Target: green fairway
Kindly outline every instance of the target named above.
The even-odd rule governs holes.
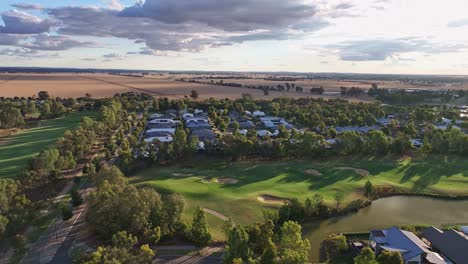
[[[228,217],[232,217],[235,222],[246,224],[261,220],[264,209],[276,208],[279,204],[268,204],[260,202],[257,197],[265,195],[287,198],[295,197],[302,201],[316,193],[321,194],[328,203],[332,204],[334,195],[338,191],[344,192],[346,196],[345,203],[363,197],[363,186],[368,179],[375,185],[390,185],[402,190],[416,192],[423,192],[446,195],[468,195],[468,159],[464,158],[440,156],[432,156],[422,160],[389,158],[379,159],[368,158],[364,159],[344,159],[321,161],[298,161],[262,162],[258,163],[244,162],[233,163],[219,162],[198,165],[190,167],[173,167],[149,169],[139,173],[130,180],[135,184],[152,186],[162,192],[176,192],[183,195],[187,204],[185,218],[189,220],[194,209],[197,205],[214,210]],[[208,219],[217,239],[223,239],[220,229],[222,221],[211,215]],[[216,178],[229,178],[238,180],[238,183],[230,184],[217,183]],[[322,175],[314,175],[304,172],[309,169],[314,169],[319,171]],[[363,171],[355,171],[348,166]],[[369,176],[363,176],[367,171]]]
[[[94,114],[89,112],[74,112],[65,117],[51,120],[40,121],[35,124],[35,127],[23,130],[11,136],[0,139],[0,178],[12,178],[25,167],[28,161],[42,150],[45,149],[55,142],[56,139],[62,135],[66,130],[73,129],[77,126],[80,120],[84,116],[88,116]]]

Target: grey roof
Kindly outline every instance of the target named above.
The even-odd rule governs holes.
[[[402,230],[396,227],[392,227],[390,228],[381,230],[384,236],[380,236],[375,239],[376,243],[378,243],[379,247],[386,250],[399,251],[402,255],[404,262],[415,257],[423,254],[429,250],[426,244],[415,235],[410,232]],[[373,230],[372,233],[379,230]]]
[[[431,243],[433,247],[441,252],[445,256],[449,259],[456,264],[464,264],[468,262],[468,237],[465,235],[455,230],[451,230],[444,232],[434,227],[430,227],[423,231],[423,237],[427,239]]]

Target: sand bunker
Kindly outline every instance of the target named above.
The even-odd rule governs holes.
[[[303,172],[308,175],[315,176],[320,176],[322,175],[318,170],[314,169],[306,169],[308,170],[304,170]]]
[[[362,169],[355,168],[351,167],[338,167],[335,169],[344,170],[352,170],[358,174],[362,176],[368,176],[370,174],[369,171]]]
[[[173,173],[173,176],[178,177],[190,177],[194,175],[192,174],[178,173]]]
[[[277,197],[270,195],[262,195],[258,197],[257,196],[257,200],[263,203],[276,204],[283,204],[288,201],[288,199]]]
[[[230,178],[218,178],[216,181],[223,184],[236,184],[240,181],[238,179]]]
[[[206,208],[202,209],[207,213],[212,215],[224,221],[228,220],[229,218],[226,216],[216,211]]]

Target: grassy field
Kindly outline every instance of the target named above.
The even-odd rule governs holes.
[[[261,220],[265,209],[278,207],[280,203],[272,204],[262,203],[257,198],[263,195],[268,195],[285,198],[296,198],[303,200],[317,193],[322,194],[328,203],[332,204],[336,191],[343,191],[346,197],[345,203],[363,197],[363,185],[369,179],[374,185],[390,185],[402,190],[417,192],[425,192],[437,194],[458,195],[468,195],[468,159],[464,158],[440,156],[432,156],[419,160],[413,159],[409,157],[398,159],[390,157],[377,159],[371,158],[329,160],[325,161],[294,161],[253,163],[249,162],[240,162],[231,164],[226,162],[216,162],[198,164],[194,166],[158,168],[145,170],[131,178],[132,183],[151,186],[162,192],[176,192],[182,194],[186,200],[187,206],[185,213],[185,219],[190,219],[194,209],[197,205],[214,210],[228,217],[232,217],[235,222],[245,224]],[[222,221],[210,215],[208,219],[216,238],[223,239],[220,229]],[[215,178],[231,178],[239,181],[234,184],[224,184],[216,182]],[[322,175],[311,175],[304,171],[314,169],[319,171]],[[349,167],[363,170],[357,171],[350,168],[338,168]]]
[[[75,112],[65,117],[56,119],[37,122],[37,125],[33,128],[22,130],[8,137],[0,139],[0,178],[12,178],[25,167],[28,161],[42,150],[48,147],[67,130],[75,128],[83,116],[92,115],[88,112]]]

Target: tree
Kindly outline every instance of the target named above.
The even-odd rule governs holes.
[[[76,207],[82,204],[83,203],[83,199],[80,194],[78,190],[75,188],[71,190],[70,194],[71,198],[71,202],[74,207]]]
[[[327,259],[331,259],[339,255],[340,251],[341,252],[347,251],[349,247],[348,246],[346,238],[344,235],[340,235],[332,234],[333,235],[329,235],[327,239],[322,242],[322,248],[324,249]]]
[[[187,141],[187,135],[182,126],[178,126],[176,129],[174,136],[173,146],[175,154],[178,159],[182,158],[182,156],[186,147]]]
[[[262,254],[260,259],[259,264],[275,264],[276,262],[277,252],[277,248],[275,244],[270,240],[269,240]]]
[[[228,238],[224,258],[222,262],[228,264],[233,263],[233,260],[238,258],[244,261],[246,261],[250,259],[252,255],[252,252],[249,247],[249,237],[247,232],[243,226],[237,225],[230,232]]]
[[[72,218],[73,216],[73,212],[71,208],[66,204],[64,204],[61,206],[61,210],[62,220],[65,221],[66,221]]]
[[[368,180],[369,181],[366,181],[364,188],[365,192],[364,193],[366,197],[370,197],[374,194],[375,190],[375,189],[372,183]]]
[[[197,207],[193,217],[193,221],[191,226],[190,235],[191,239],[194,243],[197,248],[200,249],[206,246],[207,246],[211,239],[211,235],[208,229],[208,226],[206,220],[206,215],[204,211],[204,210],[199,207]]]
[[[199,96],[198,91],[194,90],[192,90],[190,96],[192,98],[195,100],[198,99]]]
[[[50,98],[50,96],[48,92],[46,91],[40,91],[38,94],[38,99],[41,100],[46,100]]]
[[[396,251],[389,251],[385,250],[381,252],[377,258],[377,262],[380,264],[402,264],[404,263],[403,260],[401,253]]]
[[[280,231],[279,253],[280,259],[280,263],[304,263],[308,262],[310,251],[310,242],[306,239],[303,240],[302,237],[301,226],[296,222],[291,221],[287,221],[281,226]]]
[[[233,218],[229,218],[225,221],[224,221],[222,229],[225,236],[225,241],[227,241],[230,231],[233,229],[235,225],[232,219]]]
[[[374,253],[371,248],[367,247],[363,248],[360,253],[357,257],[354,258],[354,264],[380,264],[375,260],[375,256]]]
[[[345,197],[343,192],[339,191],[337,191],[334,196],[334,197],[336,204],[336,210],[340,211],[340,206],[343,201]]]

